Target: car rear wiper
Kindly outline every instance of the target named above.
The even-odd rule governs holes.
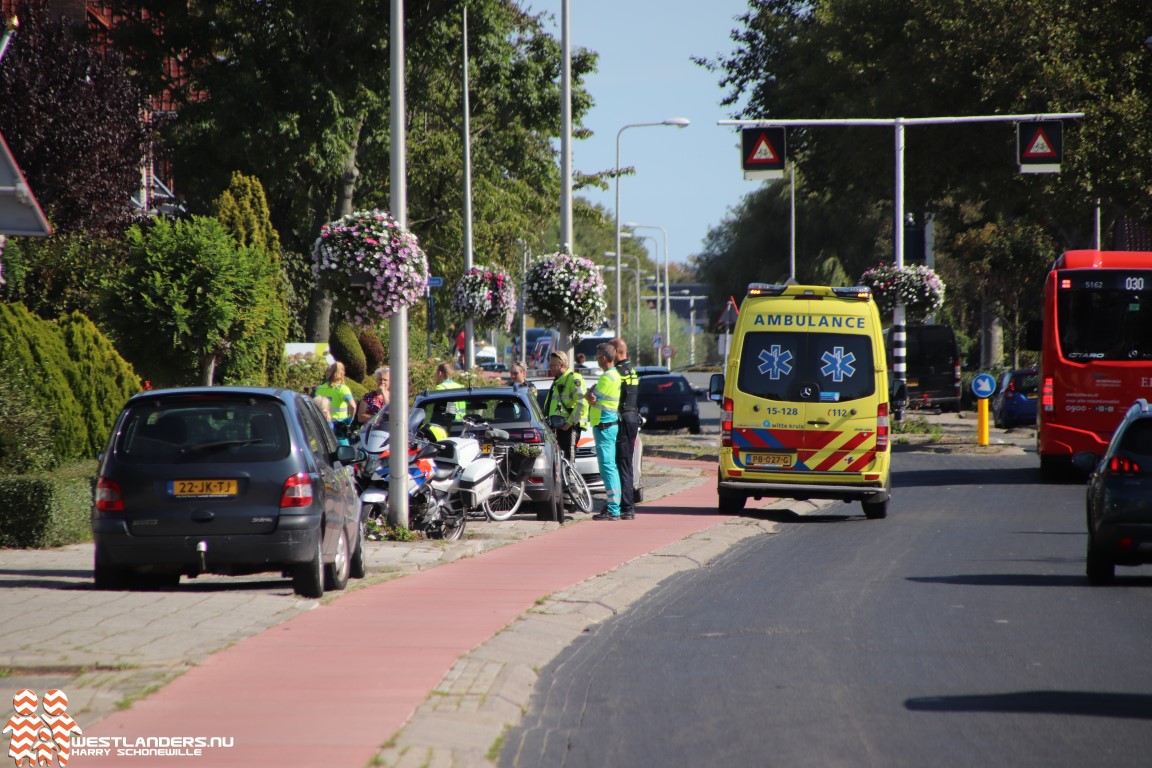
[[[180,449],[180,454],[197,453],[205,453],[232,447],[244,446],[265,442],[259,438],[250,438],[248,439],[237,439],[207,442],[189,446],[185,446]]]

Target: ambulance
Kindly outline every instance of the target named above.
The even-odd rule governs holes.
[[[753,283],[741,305],[725,374],[713,374],[708,395],[721,404],[721,442],[718,471],[718,509],[724,514],[738,514],[749,498],[833,499],[861,502],[866,518],[879,519],[887,516],[890,493],[889,387],[883,334],[877,308],[869,289]]]

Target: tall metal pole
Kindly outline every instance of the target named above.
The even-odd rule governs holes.
[[[521,240],[520,243],[522,250],[522,267],[519,297],[521,310],[520,355],[519,362],[527,368],[526,331],[526,323],[527,317],[525,291],[529,249],[527,243]]]
[[[562,252],[570,254],[574,252],[572,183],[572,114],[571,103],[572,99],[569,0],[562,0],[561,17],[561,55],[562,61],[561,84],[562,88],[561,107],[561,217],[561,228]]]
[[[621,287],[621,250],[620,181],[621,171],[620,160],[621,136],[625,130],[635,127],[645,127],[669,125],[682,128],[689,126],[690,122],[687,118],[671,118],[658,122],[651,122],[627,124],[619,129],[616,139],[615,188],[615,243],[616,261],[615,312],[615,321],[616,333],[620,333]]]
[[[657,229],[662,233],[664,244],[664,271],[665,293],[665,332],[664,345],[671,346],[671,306],[670,283],[670,255],[667,232],[663,227],[655,225],[646,225],[629,222],[625,225],[630,229]]]
[[[895,159],[894,232],[894,260],[897,269],[902,269],[904,262],[904,172],[905,126],[902,118],[897,118],[894,123]],[[898,302],[893,309],[892,332],[893,373],[894,379],[892,383],[897,402],[894,409],[895,420],[901,421],[903,413],[903,399],[900,394],[906,392],[906,348],[905,307],[903,302]]]
[[[390,59],[391,143],[390,204],[392,215],[401,227],[407,228],[406,163],[406,113],[405,94],[404,11],[403,0],[391,0],[390,19]],[[407,462],[406,437],[408,433],[408,323],[407,308],[403,307],[390,319],[390,362],[393,372],[390,384],[390,402],[397,406],[389,409],[389,431],[396,439],[390,442],[398,449],[390,451],[389,466],[391,477],[407,478]],[[389,502],[389,518],[392,525],[408,528],[409,522],[407,493],[392,493]]]
[[[467,5],[462,10],[463,46],[463,64],[462,68],[463,82],[463,129],[464,166],[463,170],[464,188],[463,234],[464,238],[464,271],[466,272],[473,267],[473,229],[470,128],[469,61]],[[468,316],[465,320],[465,334],[464,365],[466,370],[471,371],[475,366],[474,333],[474,319]]]
[[[790,240],[789,283],[796,283],[796,208],[795,195],[796,191],[795,172],[795,164],[793,163],[790,168],[791,172],[790,199]]]

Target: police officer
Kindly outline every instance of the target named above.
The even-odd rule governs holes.
[[[589,390],[585,397],[591,406],[589,421],[592,425],[600,473],[604,483],[607,500],[606,509],[592,518],[596,520],[618,520],[620,515],[621,486],[616,464],[616,444],[618,428],[621,379],[615,367],[616,351],[612,344],[606,342],[597,345],[597,362],[603,371],[595,387]]]
[[[441,362],[434,371],[435,382],[434,390],[463,389],[464,387],[454,379],[455,372],[451,364],[446,362]],[[445,412],[451,414],[456,421],[463,418],[468,404],[464,401],[449,402]]]
[[[562,423],[554,427],[559,445],[564,454],[571,462],[575,463],[575,451],[582,433],[588,426],[588,407],[584,399],[586,386],[583,378],[578,372],[569,370],[567,357],[564,352],[558,351],[550,354],[548,364],[548,371],[554,380],[547,397],[544,411],[551,425],[553,421],[552,416],[559,416]]]
[[[634,450],[639,428],[639,417],[637,402],[639,377],[628,358],[627,344],[623,338],[615,338],[610,341],[617,353],[616,368],[621,377],[621,394],[619,412],[619,425],[616,447],[616,462],[621,485],[620,516],[622,520],[630,520],[635,518],[635,502],[634,493],[635,469],[633,465]]]

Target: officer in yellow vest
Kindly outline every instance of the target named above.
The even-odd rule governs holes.
[[[582,432],[589,428],[588,415],[589,408],[584,398],[586,387],[583,377],[577,372],[569,370],[567,355],[560,350],[549,355],[548,372],[554,379],[545,402],[545,413],[554,429],[560,448],[569,461],[575,462],[575,451]],[[560,417],[553,421],[553,416]],[[552,423],[559,420],[559,424]]]
[[[436,385],[432,388],[436,390],[463,389],[463,385],[454,380],[454,370],[452,364],[442,361],[435,370]],[[462,419],[467,407],[466,401],[455,401],[448,404],[446,412],[452,415],[454,419],[458,421]]]
[[[619,410],[622,380],[615,368],[616,349],[611,343],[602,343],[597,346],[597,362],[603,371],[595,386],[585,396],[591,406],[589,419],[593,430],[600,473],[605,486],[607,501],[606,508],[592,519],[598,520],[618,520],[620,515],[621,487],[616,462],[616,444],[619,425]]]

